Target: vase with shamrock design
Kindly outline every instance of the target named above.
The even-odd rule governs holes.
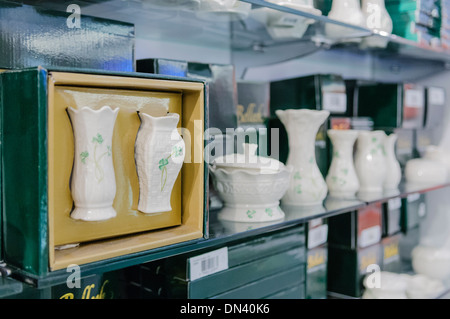
[[[97,221],[106,220],[115,217],[117,213],[112,205],[116,194],[116,186],[115,175],[112,156],[112,140],[114,127],[119,109],[111,109],[108,105],[97,110],[87,107],[76,109],[70,107],[67,109],[72,125],[74,136],[74,162],[71,181],[71,192],[74,203],[74,208],[71,214],[71,218],[78,220],[89,221]]]
[[[320,171],[316,161],[315,150],[315,142],[318,131],[321,126],[329,116],[329,111],[322,110],[296,109],[290,109],[286,110],[277,110],[276,114],[280,119],[286,129],[288,136],[289,152],[287,162],[287,166],[293,166],[293,173],[290,180],[290,185],[288,190],[282,200],[282,204],[292,206],[315,205],[321,205],[327,194],[328,190],[325,180]]]
[[[354,165],[353,154],[353,150],[355,142],[358,136],[358,131],[352,130],[338,130],[332,129],[327,131],[333,147],[332,160],[326,179],[327,184],[330,196],[334,198],[348,199],[352,199],[356,197],[356,193],[359,188],[359,182]]]
[[[177,129],[179,118],[179,114],[169,112],[166,116],[154,117],[144,113],[138,113],[141,123],[137,136],[135,144],[135,159],[139,183],[139,195],[138,210],[143,213],[158,213],[171,211],[171,195],[176,180],[181,170],[185,156],[185,144]]]
[[[360,131],[358,135],[355,157],[355,166],[360,184],[360,193],[372,193],[383,194],[383,187],[386,177],[386,157],[385,144],[386,134],[380,130],[374,131]]]

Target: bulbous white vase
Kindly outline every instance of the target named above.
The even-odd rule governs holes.
[[[367,28],[374,30],[379,31],[385,32],[387,34],[391,34],[393,29],[393,22],[385,6],[385,0],[362,0],[362,11],[365,18]],[[362,42],[362,47],[374,47],[385,48],[389,41],[388,39],[376,36],[365,38]]]
[[[384,147],[386,154],[386,177],[383,185],[385,190],[397,190],[402,177],[401,168],[396,156],[395,149],[395,145],[398,138],[396,134],[393,133],[385,138],[385,147]]]
[[[335,20],[362,27],[366,27],[365,18],[362,12],[359,0],[333,0],[331,9],[328,15],[329,18]],[[349,28],[330,23],[325,24],[325,32],[328,37],[333,38],[343,38],[347,37],[352,32]],[[353,38],[345,40],[345,42],[361,42],[360,38]]]
[[[360,185],[359,193],[365,194],[366,193],[372,193],[383,194],[383,187],[386,176],[386,153],[384,143],[386,135],[383,131],[360,131],[358,136],[355,157],[355,167]]]
[[[139,183],[139,195],[138,210],[143,213],[154,213],[167,212],[172,210],[170,201],[173,187],[182,167],[185,156],[185,143],[178,132],[177,127],[179,120],[179,115],[175,113],[170,113],[165,116],[159,117],[154,117],[144,113],[138,113],[141,121],[141,125],[138,132],[135,144],[135,159]]]
[[[321,205],[326,196],[328,191],[326,183],[317,165],[315,154],[315,142],[316,136],[320,127],[328,117],[330,113],[324,110],[293,109],[287,110],[277,110],[276,113],[287,130],[289,146],[289,153],[287,161],[287,165],[294,168],[289,188],[282,200],[282,204],[291,206],[314,205]]]
[[[353,154],[353,148],[358,135],[358,131],[352,130],[328,130],[328,134],[333,146],[333,152],[331,164],[326,179],[328,189],[331,197],[345,199],[352,199],[356,197],[356,193],[359,188],[359,182],[354,165]]]
[[[115,175],[112,157],[112,141],[113,131],[119,108],[112,110],[109,106],[105,106],[98,110],[95,110],[88,107],[83,107],[80,109],[74,109],[70,107],[67,109],[73,129],[74,137],[74,164],[72,174],[71,187],[71,191],[74,202],[74,209],[71,213],[71,218],[79,220],[90,221],[95,221],[106,220],[115,217],[117,213],[112,205],[116,194],[116,188]]]

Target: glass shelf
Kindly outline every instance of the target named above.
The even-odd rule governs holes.
[[[450,184],[428,185],[410,185],[402,182],[397,193],[379,194],[370,198],[349,200],[342,200],[327,198],[321,207],[282,207],[285,213],[285,219],[269,223],[249,223],[225,222],[217,219],[218,210],[209,212],[209,237],[159,248],[133,254],[118,257],[83,265],[81,265],[81,273],[85,276],[112,271],[164,258],[205,249],[213,249],[222,247],[236,241],[305,223],[311,220],[319,218],[327,218],[353,211],[375,202],[385,202],[394,197],[404,197],[416,193],[424,193],[450,186]],[[49,273],[47,276],[39,278],[26,275],[19,270],[12,268],[12,277],[29,283],[42,288],[64,283],[67,279],[68,273],[64,270],[60,270]]]
[[[184,6],[169,6],[160,0],[85,0],[76,2],[81,6],[81,16],[85,15],[128,22],[135,25],[137,39],[192,46],[216,50],[233,51],[247,51],[270,54],[271,58],[267,63],[281,62],[313,53],[319,50],[335,47],[344,47],[349,50],[358,50],[384,56],[396,55],[418,59],[445,62],[450,62],[450,52],[443,49],[427,46],[390,34],[334,20],[315,11],[307,11],[301,8],[283,6],[261,0],[242,0],[241,3],[248,5],[249,10],[213,11],[203,11],[198,8],[194,9]],[[67,1],[50,1],[12,0],[13,2],[31,5],[67,13]],[[373,48],[374,41],[378,44]]]

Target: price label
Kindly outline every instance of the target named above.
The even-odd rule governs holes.
[[[388,201],[388,209],[391,210],[395,210],[401,208],[401,198],[394,198],[389,200]]]
[[[193,257],[189,259],[189,276],[190,280],[195,280],[218,272],[224,270],[228,269],[228,249],[229,248],[226,247],[213,251],[197,256]]]
[[[323,110],[327,110],[331,112],[338,113],[342,113],[346,112],[347,106],[347,97],[345,93],[326,92],[324,93],[323,94],[323,102],[322,106]]]
[[[419,108],[423,108],[424,106],[424,95],[422,90],[419,90],[409,89],[405,91],[405,106],[410,107]]]
[[[381,239],[381,227],[378,225],[363,230],[361,233],[359,240],[359,246],[362,248],[367,247],[373,244],[378,243]]]
[[[420,199],[420,193],[414,193],[407,196],[407,202],[412,202],[416,201]]]
[[[445,90],[442,88],[431,87],[429,88],[428,89],[428,103],[431,105],[439,106],[443,106],[445,103]]]
[[[312,249],[313,248],[321,245],[327,242],[328,229],[328,225],[324,224],[315,228],[310,229],[308,233],[308,249]]]

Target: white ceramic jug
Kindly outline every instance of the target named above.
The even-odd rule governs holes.
[[[112,156],[112,141],[113,131],[119,108],[112,110],[109,106],[105,106],[98,110],[87,107],[83,107],[79,109],[67,108],[73,129],[74,137],[74,163],[71,184],[71,191],[74,202],[74,210],[70,213],[73,219],[88,221],[97,221],[110,219],[116,216],[116,212],[112,205],[116,194],[116,184]]]
[[[360,131],[358,137],[355,158],[355,167],[360,185],[359,193],[383,193],[383,187],[386,176],[386,153],[384,143],[386,135],[383,131],[378,130],[374,131]]]
[[[287,165],[294,168],[289,188],[282,200],[283,205],[297,206],[300,205],[321,205],[327,194],[328,189],[325,181],[317,165],[315,154],[315,142],[316,136],[320,127],[328,117],[330,113],[324,110],[294,109],[277,110],[276,114],[280,119],[286,129],[288,134],[289,152]]]
[[[359,188],[359,183],[354,164],[353,153],[354,144],[358,136],[358,131],[352,130],[336,130],[332,129],[327,132],[333,146],[332,160],[326,179],[330,196],[335,198],[350,199],[354,199]]]
[[[393,27],[393,22],[385,6],[385,0],[362,0],[362,10],[365,20],[367,28],[373,30],[382,31],[388,34],[392,33]],[[385,48],[389,41],[384,38],[375,36],[365,38],[362,42],[362,47],[376,47]]]
[[[179,115],[175,113],[170,113],[165,116],[159,117],[154,117],[144,113],[138,113],[141,120],[141,125],[138,132],[135,144],[135,157],[140,191],[139,196],[138,211],[145,213],[154,213],[167,212],[172,210],[170,201],[173,187],[182,167],[185,156],[185,143],[178,132],[177,127],[179,120]]]
[[[335,20],[362,27],[366,27],[365,18],[362,12],[359,0],[333,0],[331,9],[328,15],[329,18]],[[350,29],[345,27],[330,23],[325,24],[325,31],[326,35],[332,38],[343,38],[347,37],[351,31]],[[360,42],[359,38],[347,39],[348,42]]]
[[[396,156],[395,150],[395,146],[398,136],[393,133],[385,138],[385,147],[384,147],[386,154],[386,177],[383,185],[385,190],[394,190],[398,189],[399,184],[401,180],[402,175],[401,168]]]

